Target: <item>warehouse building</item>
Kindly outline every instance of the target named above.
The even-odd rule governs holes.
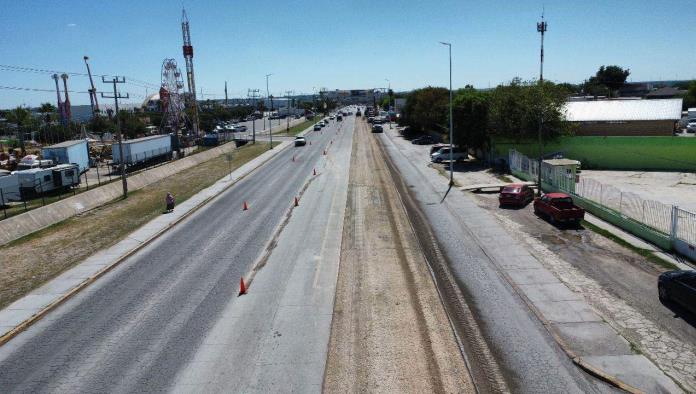
[[[576,136],[669,136],[673,135],[677,123],[682,117],[682,99],[653,99],[649,100],[631,99],[625,100],[572,101],[565,104],[566,119],[575,125],[574,131]]]

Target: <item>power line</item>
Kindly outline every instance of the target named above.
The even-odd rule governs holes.
[[[70,76],[82,76],[87,77],[90,76],[86,73],[76,72],[72,72],[56,70],[44,69],[21,66],[8,65],[0,64],[0,71],[23,72],[27,73],[46,74],[66,74]],[[141,87],[155,88],[159,88],[160,85],[155,84],[145,81],[129,77],[128,76],[129,81],[128,84],[139,85],[146,85]],[[106,74],[94,74],[95,76],[100,77],[110,77]]]

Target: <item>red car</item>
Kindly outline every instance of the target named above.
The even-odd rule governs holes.
[[[500,206],[506,206],[510,205],[517,206],[525,206],[526,204],[534,199],[534,192],[532,188],[527,185],[519,184],[512,184],[504,187],[500,193],[499,198],[499,202]]]
[[[574,205],[572,198],[568,194],[562,193],[548,193],[534,200],[534,213],[538,215],[546,217],[552,223],[569,223],[578,224],[584,217],[584,209]]]

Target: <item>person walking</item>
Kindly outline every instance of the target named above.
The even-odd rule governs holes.
[[[175,199],[171,192],[168,192],[165,199],[166,203],[166,213],[168,213],[173,212],[175,204]]]

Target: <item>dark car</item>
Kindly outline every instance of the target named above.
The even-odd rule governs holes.
[[[378,124],[374,124],[372,127],[372,132],[375,133],[381,133],[383,132],[383,128],[382,125]]]
[[[374,121],[374,117],[370,116],[367,118],[367,122],[369,123],[373,123]]]
[[[683,307],[696,315],[696,271],[688,270],[677,270],[662,273],[658,279],[658,291],[659,299],[663,302],[673,302]]]
[[[511,205],[520,207],[525,205],[534,199],[534,192],[530,186],[522,184],[512,184],[504,187],[499,196],[499,206],[507,206]]]
[[[426,135],[419,137],[412,140],[412,144],[421,145],[427,145],[435,143],[435,139],[431,136],[429,135]]]

